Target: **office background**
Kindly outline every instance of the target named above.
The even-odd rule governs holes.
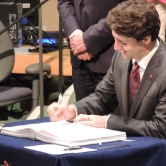
[[[26,86],[31,87],[31,79],[33,78],[29,77],[27,79],[27,75],[25,75],[25,69],[29,64],[26,62],[30,61],[30,65],[32,63],[38,63],[39,58],[38,57],[38,52],[30,53],[29,53],[28,48],[27,50],[25,54],[24,49],[15,47],[15,56],[16,54],[15,61],[15,65],[12,74],[9,80],[9,83],[6,81],[8,85],[13,86]],[[44,77],[44,105],[48,105],[53,101],[51,100],[56,100],[58,95],[58,87],[59,82],[58,77],[58,62],[59,58],[58,49],[54,52],[55,51],[43,55],[43,62],[51,65],[52,72],[51,73],[48,77]],[[59,1],[49,0],[43,5],[42,6],[42,20],[43,30],[47,33],[48,31],[55,32],[55,30],[58,34],[59,28],[59,15],[57,9],[57,2]],[[63,83],[63,91],[65,91],[71,84],[71,77],[67,75],[67,78],[64,72],[64,76]],[[35,44],[34,42],[24,43],[23,41],[23,44],[27,44],[27,47],[32,46],[30,45]],[[65,61],[68,56],[69,58],[69,52],[66,57],[63,49],[63,58]],[[0,2],[15,2],[11,0],[12,1],[5,0]],[[23,73],[19,72],[21,71],[21,65],[23,65]],[[24,104],[26,109],[27,109],[27,105],[32,105],[30,104]],[[36,6],[37,4],[33,5],[35,4],[32,3],[32,8]],[[28,11],[23,10],[23,14],[24,14]],[[56,70],[56,74],[52,71]],[[33,33],[28,36],[33,36]],[[36,0],[37,3],[40,0]],[[34,0],[30,1],[29,2],[33,2],[33,1]],[[23,24],[22,26],[22,31],[23,29]],[[25,1],[26,2],[28,2],[28,1],[29,0]],[[20,51],[20,50],[20,49],[24,51]],[[15,66],[17,70],[15,70]],[[26,77],[26,81],[24,81],[25,79]],[[19,107],[17,103],[16,106],[18,106]],[[33,25],[37,26],[36,24]],[[40,1],[43,2],[43,0]],[[28,21],[31,22],[31,20]],[[45,33],[42,34],[45,35]],[[27,58],[27,60],[24,59]],[[67,49],[66,47],[65,50]]]
[[[46,27],[46,31],[59,31],[59,15],[57,9],[57,5],[58,1],[56,0],[50,0],[42,6],[42,21],[43,27]]]

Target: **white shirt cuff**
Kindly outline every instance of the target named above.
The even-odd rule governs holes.
[[[77,29],[75,30],[71,33],[69,37],[74,34],[76,34],[82,32],[80,29]]]
[[[77,118],[78,114],[78,113],[76,105],[72,104],[70,104],[70,108],[71,107],[75,110],[76,116]]]
[[[107,128],[107,122],[109,118],[111,115],[110,113],[107,117],[105,124],[105,128]]]

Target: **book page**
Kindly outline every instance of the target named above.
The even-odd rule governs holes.
[[[34,124],[22,125],[10,127],[4,127],[1,129],[1,133],[7,135],[18,137],[25,137],[33,139],[37,138],[36,137],[36,132],[43,129],[43,130],[47,130],[47,128],[52,128],[54,124],[66,124],[70,122],[64,121],[60,121],[58,122],[47,122]]]
[[[78,124],[74,123],[70,123],[72,124],[63,125],[53,124],[48,128],[47,127],[45,131],[43,127],[43,130],[39,131],[40,133],[44,133],[54,137],[60,138],[64,140],[66,140],[66,139],[70,141],[80,140],[95,139],[101,138],[104,137],[110,137],[123,134],[123,132],[116,131],[107,129],[99,128],[88,126]]]
[[[75,150],[64,150],[67,148],[64,146],[57,145],[53,144],[55,145],[51,144],[47,144],[43,145],[29,146],[27,146],[23,147],[29,149],[42,152],[50,154],[59,155],[73,153],[80,153],[92,151],[96,151],[98,149],[83,148]]]
[[[121,140],[126,139],[126,133],[124,132],[116,131],[102,128],[98,128],[89,126],[82,125],[75,123],[69,123],[71,124],[64,125],[56,124],[52,124],[52,126],[47,128],[48,129],[43,129],[39,131],[38,132],[36,136],[39,140],[43,140],[42,141],[51,143],[60,144],[68,146],[75,146],[82,145],[95,144],[95,143],[99,144],[103,142],[107,142]]]

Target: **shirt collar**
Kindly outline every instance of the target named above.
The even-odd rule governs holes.
[[[159,41],[157,38],[156,41],[155,45],[148,55],[147,55],[139,61],[137,62],[139,66],[145,70],[149,62],[156,51],[158,49],[159,45]],[[136,62],[135,61],[135,59],[132,59],[132,63]]]

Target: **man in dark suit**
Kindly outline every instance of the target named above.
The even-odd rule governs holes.
[[[159,15],[159,16],[161,23],[159,34],[159,36],[165,43],[166,39],[166,0],[147,0],[147,2],[154,3],[156,9]]]
[[[58,9],[66,37],[70,40],[71,55],[72,73],[72,78],[77,101],[87,96],[92,93],[95,89],[97,84],[102,80],[108,69],[111,63],[111,60],[114,53],[113,45],[114,41],[110,29],[106,23],[105,19],[107,15],[109,10],[113,8],[117,5],[123,0],[105,0],[104,2],[101,0],[96,2],[96,0],[58,0]]]
[[[48,109],[51,121],[55,121],[63,119],[74,119],[74,121],[82,124],[122,131],[124,131],[129,135],[143,135],[157,137],[166,139],[166,44],[158,37],[160,26],[160,20],[157,12],[152,4],[141,0],[128,0],[110,11],[107,17],[107,22],[112,31],[115,41],[114,47],[116,51],[112,61],[112,64],[103,80],[99,84],[93,94],[71,105],[58,107],[56,103],[51,104]],[[117,104],[119,104],[121,116],[118,116],[112,114]]]

